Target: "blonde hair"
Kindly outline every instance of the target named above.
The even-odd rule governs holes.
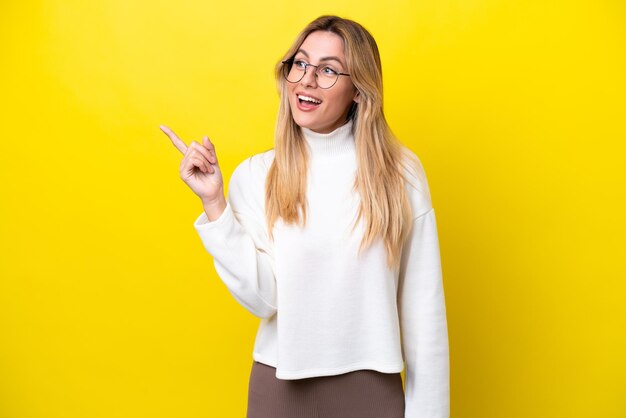
[[[358,168],[354,185],[361,198],[357,222],[364,216],[365,222],[364,234],[359,249],[359,254],[377,238],[383,239],[388,265],[391,269],[399,268],[403,245],[412,225],[413,216],[410,202],[405,186],[406,179],[404,170],[420,166],[418,158],[395,138],[384,117],[383,108],[382,68],[377,44],[369,32],[357,22],[332,15],[323,15],[308,24],[300,33],[285,55],[278,62],[275,68],[275,76],[280,97],[280,105],[276,125],[274,142],[275,156],[266,178],[265,189],[266,218],[270,239],[274,240],[272,232],[275,221],[280,217],[285,224],[306,223],[306,197],[308,152],[301,128],[295,123],[290,108],[286,82],[283,76],[283,61],[292,58],[310,33],[316,31],[328,31],[340,36],[343,40],[347,71],[360,96],[360,103],[353,102],[346,121],[352,118]]]

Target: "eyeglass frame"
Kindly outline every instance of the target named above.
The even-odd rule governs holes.
[[[283,75],[286,81],[292,83],[297,83],[301,81],[304,77],[309,66],[316,67],[315,73],[316,79],[317,84],[317,70],[322,64],[315,65],[313,64],[307,63],[303,61],[305,63],[305,67],[301,78],[296,81],[292,81],[288,80],[284,70],[283,71]],[[337,74],[335,81],[331,86],[327,87],[322,87],[318,85],[319,88],[324,89],[330,89],[335,85],[338,80],[340,75],[350,76],[350,74],[336,71],[331,68],[331,70]],[[281,61],[284,64],[293,64],[295,60],[295,56],[287,60]]]

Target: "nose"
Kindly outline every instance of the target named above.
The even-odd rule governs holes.
[[[303,86],[309,86],[316,85],[317,83],[316,72],[317,68],[315,67],[308,66],[305,71],[305,73],[303,77],[300,82]]]

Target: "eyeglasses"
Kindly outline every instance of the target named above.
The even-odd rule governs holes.
[[[350,76],[350,74],[338,72],[328,65],[315,65],[307,63],[302,60],[295,60],[292,58],[281,62],[283,63],[283,75],[288,82],[295,83],[299,82],[305,75],[308,67],[311,66],[316,68],[315,74],[317,83],[320,88],[325,89],[331,88],[337,81],[340,75]]]

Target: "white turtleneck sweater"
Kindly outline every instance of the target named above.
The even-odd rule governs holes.
[[[403,249],[401,268],[395,272],[387,267],[385,249],[380,238],[358,258],[357,251],[362,237],[364,220],[359,223],[353,234],[349,232],[358,209],[359,197],[352,187],[357,167],[352,120],[332,132],[324,135],[302,127],[310,151],[307,193],[308,208],[306,226],[285,225],[280,218],[274,226],[274,242],[269,241],[264,212],[265,178],[274,157],[274,149],[249,157],[237,166],[230,178],[226,208],[217,220],[209,221],[204,212],[193,222],[204,246],[213,257],[215,270],[234,298],[250,312],[261,319],[254,346],[253,359],[276,368],[276,378],[293,379],[340,374],[361,369],[371,369],[386,373],[402,372],[406,360],[405,387],[405,418],[449,418],[449,352],[446,314],[436,219],[425,174],[421,165],[411,175],[414,186],[407,184],[414,217],[412,232]]]

